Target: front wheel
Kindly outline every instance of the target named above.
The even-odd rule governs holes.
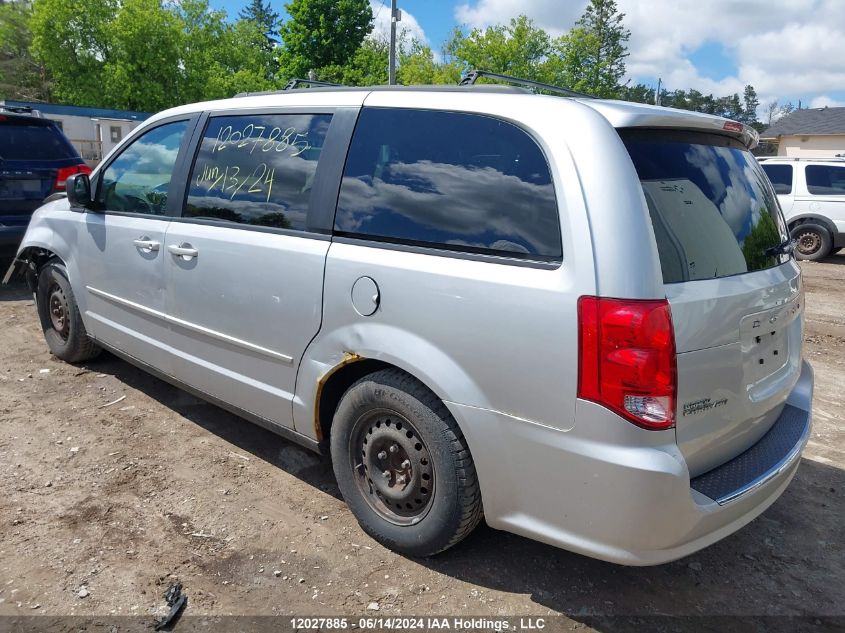
[[[823,226],[810,222],[806,222],[795,226],[791,231],[791,237],[797,241],[795,251],[796,257],[800,260],[817,261],[826,257],[830,254],[832,246],[832,237],[829,231]]]
[[[351,386],[344,395],[335,414],[331,430],[331,452],[335,474],[343,497],[363,529],[375,539],[390,549],[413,556],[430,556],[445,550],[463,539],[475,528],[483,514],[479,486],[472,458],[465,440],[454,419],[441,401],[429,390],[412,377],[398,369],[388,369],[366,376]]]
[[[101,350],[88,336],[81,318],[78,307],[63,264],[57,260],[52,260],[43,266],[39,273],[36,293],[37,309],[46,341],[51,353],[61,360],[72,363],[81,362],[93,358],[99,354]]]

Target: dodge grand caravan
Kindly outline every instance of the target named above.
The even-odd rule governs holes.
[[[456,544],[480,522],[604,560],[643,566],[677,559],[719,540],[754,519],[779,497],[794,475],[810,431],[813,377],[802,355],[804,301],[801,276],[772,186],[750,151],[757,134],[738,123],[706,115],[622,102],[540,95],[518,87],[488,85],[444,88],[323,88],[250,96],[180,107],[160,113],[138,128],[89,176],[71,177],[66,198],[44,205],[33,217],[15,263],[35,294],[41,324],[51,353],[69,362],[83,362],[104,349],[306,447],[330,453],[341,493],[364,530],[389,547],[410,555],[432,555]]]

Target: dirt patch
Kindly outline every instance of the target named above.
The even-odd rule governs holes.
[[[380,614],[566,615],[574,626],[603,628],[592,615],[843,615],[842,588],[845,578],[845,415],[845,255],[821,263],[804,265],[808,312],[806,354],[816,370],[815,429],[798,475],[788,490],[764,515],[731,537],[684,560],[654,568],[628,568],[602,563],[483,526],[449,553],[430,560],[410,560],[380,547],[361,531],[340,498],[329,463],[275,436],[174,388],[108,355],[78,368],[51,358],[41,336],[31,298],[20,285],[0,292],[0,614],[44,614],[151,615],[161,609],[163,588],[178,578],[190,597],[188,614],[374,614],[367,606],[377,602]],[[98,408],[123,396],[119,404]]]

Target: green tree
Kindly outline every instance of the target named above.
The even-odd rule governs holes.
[[[123,0],[120,8],[109,25],[109,57],[103,65],[99,78],[91,77],[86,78],[102,91],[107,106],[146,111],[158,111],[174,104],[174,96],[180,95],[182,84],[179,65],[181,58],[180,44],[183,32],[177,15],[161,6],[160,0]]]
[[[545,31],[535,26],[524,14],[510,20],[509,24],[492,26],[483,29],[473,29],[467,36],[459,29],[455,29],[444,49],[448,57],[463,71],[477,69],[537,80],[542,78],[541,67],[552,51],[550,37]]]
[[[373,25],[373,14],[368,0],[292,0],[285,5],[290,19],[282,24],[279,30],[283,45],[279,54],[280,74],[288,76],[305,77],[311,69],[317,71],[325,67],[346,65],[354,57]]]
[[[32,56],[31,47],[33,35],[30,26],[32,14],[32,3],[25,0],[5,3],[0,0],[0,97],[5,98],[40,101],[48,101],[50,96],[50,87],[46,68]]]
[[[118,0],[86,0],[72,3],[65,0],[38,0],[34,5],[30,27],[33,34],[32,55],[42,63],[52,78],[52,96],[60,102],[91,106],[102,105],[104,100],[101,78],[103,68],[113,57],[112,39],[109,32],[110,22],[118,10]]]
[[[757,115],[757,110],[760,104],[756,91],[751,84],[745,86],[743,96],[743,122],[751,125],[758,122]]]
[[[399,58],[399,65],[397,71],[397,79],[400,84],[407,85],[456,84],[460,79],[463,69],[456,61],[442,62],[436,61],[432,49],[423,43],[414,40],[400,51]]]
[[[633,86],[625,86],[620,88],[620,98],[624,100],[639,103],[650,104],[654,104],[655,98],[655,88],[640,83]]]
[[[554,42],[554,51],[557,57],[555,74],[563,79],[570,88],[601,97],[617,97],[621,91],[619,83],[625,73],[625,59],[628,55],[627,48],[630,32],[623,24],[624,14],[619,13],[614,0],[591,0],[584,13],[571,31]]]
[[[239,14],[239,19],[251,21],[260,27],[267,41],[267,49],[272,50],[278,42],[279,30],[278,32],[279,14],[273,11],[270,3],[263,0],[251,0],[250,4],[246,5]]]
[[[388,84],[388,67],[389,45],[383,40],[367,38],[345,65],[336,64],[324,67],[318,73],[318,79],[352,86],[362,86]]]
[[[267,70],[275,64],[274,53],[261,46],[266,37],[263,30],[253,22],[240,20],[235,23],[224,25],[212,48],[208,51],[205,72],[196,72],[195,83],[198,87],[198,94],[186,100],[193,101],[230,97],[241,92],[254,92],[271,90],[279,87],[275,80],[268,76]]]
[[[255,43],[260,46],[267,60],[264,64],[264,78],[271,81],[278,71],[278,62],[275,57],[275,50],[279,42],[278,35],[279,14],[273,11],[270,3],[263,0],[252,0],[239,14],[239,22],[243,21],[248,22],[259,29],[264,38]]]

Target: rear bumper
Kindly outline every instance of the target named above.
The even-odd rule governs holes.
[[[784,413],[766,436],[738,458],[691,481],[688,468],[676,444],[673,431],[649,432],[633,426],[597,404],[578,401],[575,426],[566,432],[488,410],[448,403],[467,439],[479,474],[486,521],[492,526],[596,558],[627,565],[654,565],[681,558],[724,538],[757,517],[782,494],[797,470],[802,450],[810,435],[813,379],[811,367],[804,362],[801,376],[788,400]]]

